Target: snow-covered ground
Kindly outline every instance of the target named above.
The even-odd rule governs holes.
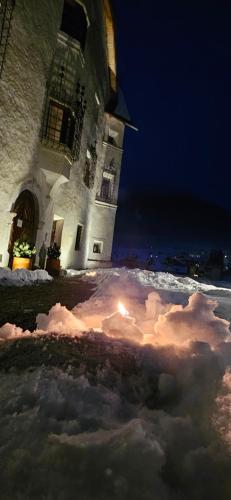
[[[125,268],[115,268],[111,269],[99,269],[96,271],[85,272],[81,271],[69,270],[67,274],[71,276],[78,275],[84,280],[90,281],[95,285],[96,289],[93,298],[114,298],[114,302],[120,297],[129,302],[131,297],[139,303],[144,301],[150,291],[157,291],[163,302],[167,303],[187,305],[189,296],[196,292],[200,292],[213,299],[217,302],[216,314],[223,319],[231,320],[231,283],[227,282],[199,282],[191,278],[176,276],[169,273],[155,272],[137,269],[129,270]]]
[[[48,282],[54,279],[49,275],[47,271],[43,270],[37,270],[31,271],[23,269],[18,269],[14,271],[4,268],[0,268],[0,286],[17,286],[32,285],[36,283]]]
[[[24,332],[11,325],[5,325],[0,330],[2,341],[0,345],[0,448],[1,466],[0,470],[1,498],[13,499],[104,500],[227,500],[231,495],[231,364],[230,319],[231,291],[228,286],[199,283],[191,279],[176,277],[170,274],[136,270],[112,269],[81,273],[83,279],[95,284],[95,292],[89,301],[78,305],[71,311],[58,304],[52,308],[48,315],[40,314],[37,319],[38,328],[34,333]]]
[[[104,293],[106,284],[109,285],[118,282],[118,280],[124,280],[128,279],[138,283],[144,288],[151,287],[160,290],[182,291],[186,293],[192,293],[197,291],[206,292],[214,290],[222,290],[226,291],[231,289],[231,284],[224,282],[213,283],[208,281],[204,282],[199,282],[189,277],[183,277],[174,275],[170,273],[160,272],[156,272],[140,269],[114,268],[108,269],[98,269],[94,271],[80,271],[71,269],[67,270],[67,276],[82,276],[83,279],[94,282],[97,288],[97,293]]]

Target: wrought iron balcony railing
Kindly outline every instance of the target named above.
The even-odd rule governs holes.
[[[12,17],[13,11],[15,4],[15,0],[1,0],[0,3],[0,78],[2,73],[6,54],[7,47],[10,31]]]
[[[73,98],[67,95],[65,83],[65,71],[63,66],[59,74],[58,83],[56,81],[56,87],[53,81],[48,88],[41,133],[41,142],[49,148],[52,148],[63,153],[73,162],[79,159],[84,118],[86,107],[86,101],[84,98],[85,88],[78,83],[75,90]]]

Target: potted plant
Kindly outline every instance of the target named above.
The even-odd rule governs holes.
[[[60,248],[55,242],[54,244],[47,248],[47,258],[46,269],[50,274],[59,275],[60,271],[60,260],[59,258],[61,254]]]
[[[28,242],[23,240],[17,240],[14,242],[13,249],[13,263],[12,268],[13,270],[18,269],[29,269],[29,271],[32,267],[33,257],[36,253],[36,251],[35,247]]]

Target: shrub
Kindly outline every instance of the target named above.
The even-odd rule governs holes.
[[[60,248],[55,242],[53,245],[48,248],[47,252],[48,258],[53,259],[59,259],[59,258],[61,254]]]
[[[36,247],[27,242],[22,240],[17,240],[14,242],[13,249],[13,256],[15,257],[28,258],[32,258],[32,256],[36,254]]]

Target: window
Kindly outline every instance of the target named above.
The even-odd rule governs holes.
[[[60,106],[53,104],[55,103],[50,103],[49,109],[48,126],[48,131],[47,136],[49,140],[57,142],[60,142],[62,125],[63,119],[63,110]]]
[[[87,26],[88,28],[87,22],[86,15],[83,7],[75,0],[64,0],[64,6],[61,27],[61,31],[65,32],[68,35],[75,39],[80,43],[82,50],[84,50],[86,41],[87,31]]]
[[[100,197],[103,200],[108,201],[112,201],[113,197],[114,189],[115,176],[113,173],[106,171],[104,171],[103,174],[101,186]]]
[[[82,233],[83,227],[82,225],[78,225],[77,228],[76,240],[75,245],[75,251],[80,250],[80,245]]]
[[[60,143],[67,145],[71,149],[72,149],[74,138],[75,120],[69,108],[65,107],[54,101],[50,100],[48,112],[47,131],[46,136],[50,141]]]
[[[111,183],[110,179],[103,177],[102,181],[101,190],[101,197],[104,199],[109,199],[111,195]]]
[[[117,146],[118,138],[118,131],[114,129],[110,128],[109,127],[108,134],[108,143],[113,145],[116,146]]]
[[[112,145],[116,145],[115,144],[114,136],[113,138],[110,134],[108,137],[108,143]]]
[[[93,253],[101,254],[103,249],[103,242],[101,241],[94,241],[93,248]]]

